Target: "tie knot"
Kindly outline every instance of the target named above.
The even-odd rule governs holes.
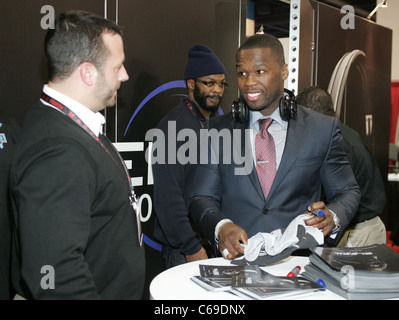
[[[269,126],[270,126],[273,121],[273,119],[272,118],[268,118],[266,119],[262,119],[258,120],[259,124],[259,130],[267,130]]]

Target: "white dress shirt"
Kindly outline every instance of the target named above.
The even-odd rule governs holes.
[[[91,130],[94,134],[98,137],[100,133],[103,133],[103,126],[105,122],[105,117],[99,112],[95,113],[88,108],[78,102],[63,94],[51,88],[45,84],[42,91],[52,98],[53,98],[67,107],[77,115]],[[42,103],[59,111],[62,113],[59,109],[55,107],[41,99]]]

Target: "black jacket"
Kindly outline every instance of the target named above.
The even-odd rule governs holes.
[[[27,115],[11,169],[11,178],[15,226],[13,234],[13,282],[19,294],[28,299],[141,299],[144,290],[145,267],[144,248],[139,246],[136,218],[128,199],[130,189],[123,166],[110,145],[106,148],[111,151],[108,155],[97,141],[64,114],[39,102]],[[55,289],[43,289],[43,281],[49,275],[42,266],[51,266],[54,270]]]
[[[0,183],[0,266],[0,300],[6,300],[11,299],[14,293],[10,285],[10,259],[11,237],[11,214],[9,196],[9,190],[8,186],[9,180],[9,170],[11,161],[14,151],[16,142],[19,132],[19,128],[16,122],[0,112]]]
[[[186,183],[192,169],[198,160],[200,143],[199,133],[202,128],[207,129],[208,123],[199,110],[195,103],[183,98],[177,106],[171,111],[158,123],[157,128],[159,133],[165,136],[165,144],[160,140],[154,139],[154,148],[162,149],[164,150],[156,150],[157,154],[165,151],[165,159],[164,163],[157,162],[152,165],[154,178],[154,203],[156,215],[156,219],[154,227],[154,237],[164,245],[174,248],[179,248],[182,254],[189,255],[198,252],[201,248],[201,240],[191,223],[186,203],[187,199],[186,187]],[[185,137],[185,141],[177,141],[176,136],[183,128],[195,133],[195,137]],[[196,159],[190,163],[185,164],[181,164],[178,158],[178,154],[187,156],[187,159],[194,156]],[[195,156],[193,149],[182,152],[185,146],[190,145],[198,151]],[[170,148],[172,143],[176,143],[176,151],[173,153],[174,147]],[[208,143],[205,140],[205,148]],[[213,112],[211,117],[216,116]],[[172,152],[168,155],[168,150]]]
[[[361,192],[361,198],[359,207],[353,221],[357,223],[374,218],[382,213],[386,200],[384,184],[378,165],[374,157],[357,132],[346,125],[342,123],[340,123],[342,133],[344,149],[349,162],[350,163]]]

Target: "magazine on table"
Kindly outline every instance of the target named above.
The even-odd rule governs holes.
[[[192,277],[191,280],[206,289],[210,291],[227,291],[231,289],[233,276],[234,275],[262,272],[258,266],[251,266],[247,265],[237,266],[235,265],[227,266],[207,265],[199,264],[200,275]]]
[[[271,299],[294,295],[314,292],[320,290],[324,290],[324,288],[312,281],[301,277],[291,277],[275,276],[268,273],[256,265],[233,265],[227,266],[205,265],[199,265],[200,275],[191,277],[192,281],[209,291],[227,291],[246,299]]]
[[[291,296],[294,295],[310,293],[324,289],[325,288],[311,280],[300,277],[293,277],[275,276],[262,270],[260,273],[253,274],[237,275],[233,276],[232,289],[240,292],[241,293],[256,299],[273,299]]]
[[[395,252],[387,246],[383,244],[378,244],[362,247],[354,247],[332,248],[318,247],[311,250],[314,254],[314,255],[319,257],[331,268],[340,272],[343,266],[352,266],[355,272],[360,275],[373,276],[386,276],[399,275],[399,254]]]
[[[323,279],[328,289],[348,299],[376,299],[399,298],[399,255],[385,245],[381,244],[368,246],[349,248],[314,248],[309,258],[311,264],[305,267],[304,277],[311,280]]]

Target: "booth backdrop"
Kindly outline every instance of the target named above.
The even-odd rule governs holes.
[[[203,43],[212,48],[226,66],[227,80],[231,85],[225,93],[222,105],[224,112],[229,111],[231,103],[237,96],[238,91],[235,79],[235,54],[241,39],[245,34],[246,0],[148,0],[142,1],[120,0],[15,0],[3,5],[0,22],[0,37],[1,41],[0,58],[0,93],[2,97],[1,109],[21,125],[29,108],[39,99],[42,87],[47,81],[43,44],[52,9],[55,15],[67,10],[78,9],[89,11],[117,22],[124,29],[125,65],[131,79],[122,85],[118,93],[117,106],[106,110],[105,115],[107,120],[106,133],[118,148],[130,168],[136,192],[140,197],[142,213],[141,217],[145,239],[147,266],[147,284],[159,273],[164,270],[160,249],[160,245],[152,235],[155,214],[152,201],[153,184],[151,167],[146,163],[145,152],[149,145],[145,138],[147,131],[155,127],[158,121],[177,104],[181,96],[187,93],[183,78],[189,48],[198,43]]]

